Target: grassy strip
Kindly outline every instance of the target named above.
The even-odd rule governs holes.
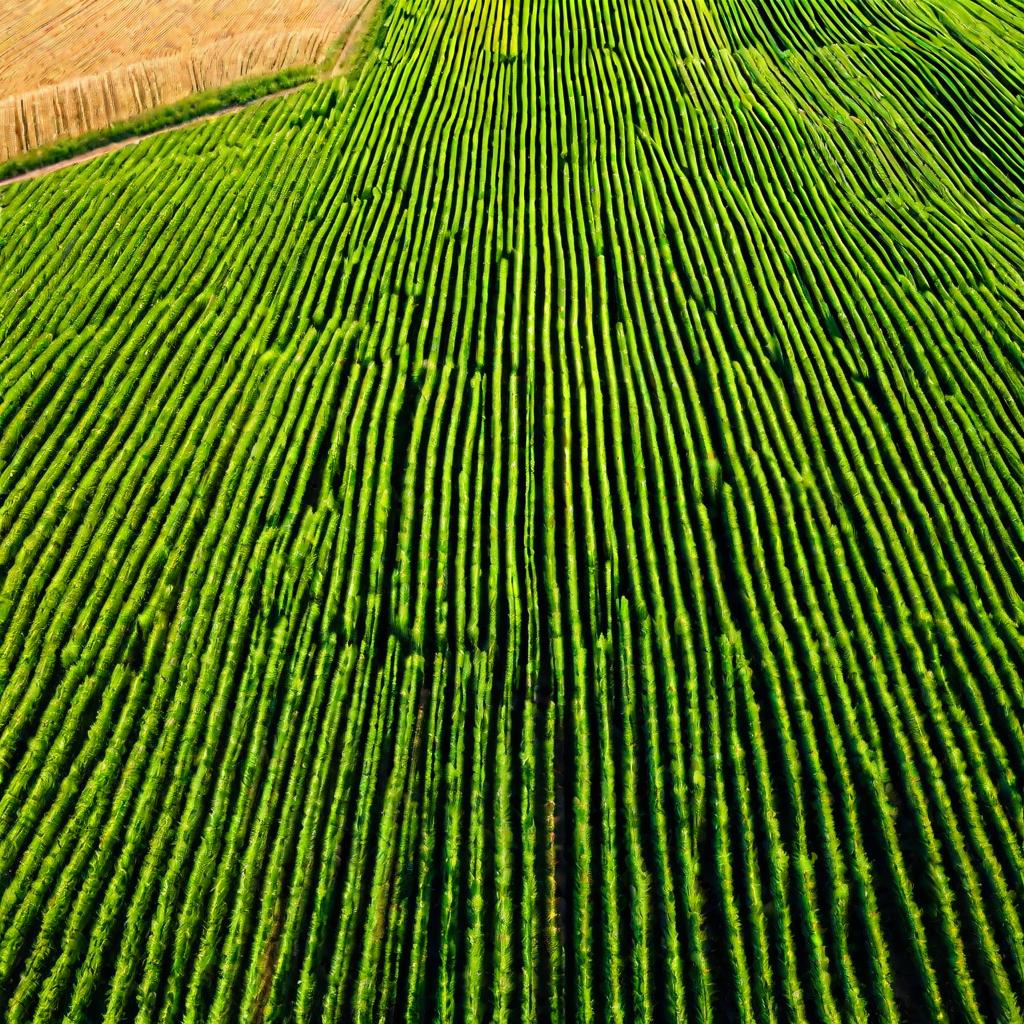
[[[332,46],[321,65],[325,70],[332,69],[344,75],[352,81],[356,80],[370,57],[378,45],[384,29],[395,6],[395,0],[382,0],[377,5],[365,29],[360,35],[352,49],[338,64],[340,52],[348,46],[353,34],[360,32],[360,23],[364,16],[364,11],[358,15],[349,32],[338,41],[337,49]]]
[[[164,128],[184,123],[229,107],[249,103],[259,98],[312,81],[317,76],[317,67],[310,65],[280,70],[272,74],[253,77],[219,88],[194,93],[175,103],[159,107],[133,118],[125,120],[26,152],[0,164],[0,182],[38,168],[59,162],[131,137],[151,134]]]

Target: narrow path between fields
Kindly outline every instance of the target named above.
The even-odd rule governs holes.
[[[294,93],[310,83],[303,83],[262,95],[241,103],[234,103],[214,111],[146,132],[129,136],[53,163],[34,168],[0,180],[0,188],[48,175],[74,165],[80,164],[139,143],[144,140],[192,126]],[[340,45],[320,75],[319,80],[346,73],[347,64],[369,25],[376,6],[375,0],[367,0],[353,18],[347,31],[340,39]]]
[[[47,164],[18,174],[0,181],[0,188],[36,178],[82,163],[136,144],[140,142],[163,134],[192,126],[239,111],[243,109],[287,95],[310,83],[306,83],[262,95],[246,102],[232,104],[214,111],[156,129],[109,143],[51,164]]]

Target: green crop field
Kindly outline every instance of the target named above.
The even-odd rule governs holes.
[[[4,1024],[478,1022],[1020,1023],[1024,1018],[1024,4],[1015,0],[384,0],[356,69],[264,103],[0,190],[0,1020]]]

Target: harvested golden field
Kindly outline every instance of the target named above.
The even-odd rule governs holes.
[[[106,126],[205,89],[215,88],[243,78],[319,61],[357,15],[365,0],[68,0],[32,0],[15,5],[0,5],[0,161],[59,139]]]

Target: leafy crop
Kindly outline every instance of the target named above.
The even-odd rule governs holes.
[[[1024,150],[1024,14],[1012,2],[696,4],[404,0],[386,8],[360,71],[0,192],[0,1010],[4,1021],[746,1021],[1020,1021],[1024,974]]]

